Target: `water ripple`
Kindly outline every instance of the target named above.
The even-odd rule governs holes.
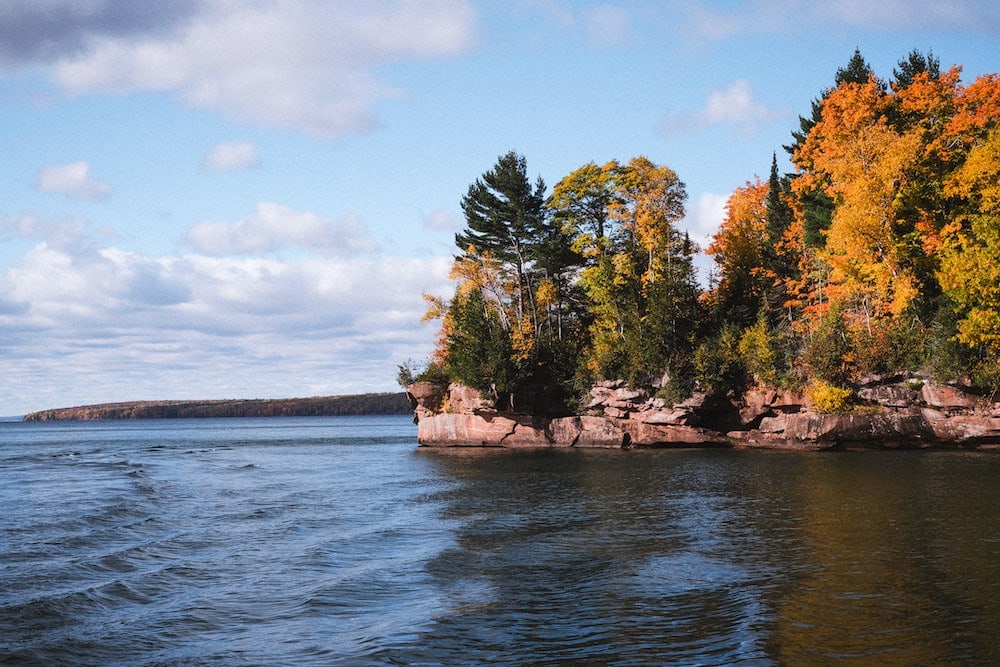
[[[0,528],[0,664],[160,665],[661,664],[1000,664],[1000,568],[994,548],[1000,539],[1000,457],[895,453],[891,456],[751,454],[732,452],[430,452],[415,449],[408,420],[262,420],[46,426],[1,425]]]

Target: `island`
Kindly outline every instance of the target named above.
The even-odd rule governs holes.
[[[392,414],[406,415],[411,409],[405,393],[395,392],[318,397],[277,399],[179,400],[137,401],[110,403],[37,411],[24,416],[24,421],[83,420],[195,418],[302,416],[330,416]]]

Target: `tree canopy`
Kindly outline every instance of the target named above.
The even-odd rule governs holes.
[[[680,227],[685,213],[686,187],[674,171],[645,157],[585,164],[560,179],[548,196],[542,179],[528,180],[525,158],[511,151],[472,184],[462,202],[468,228],[456,235],[455,294],[450,301],[432,300],[431,316],[442,318],[442,335],[434,363],[436,371],[509,401],[512,409],[539,409],[538,393],[548,395],[544,410],[567,410],[594,380],[615,379],[658,389],[664,398],[678,399],[694,391],[727,392],[755,383],[798,388],[813,379],[847,387],[873,374],[916,373],[942,379],[964,379],[994,391],[1000,388],[1000,108],[1000,75],[984,75],[965,85],[958,65],[942,71],[938,58],[915,50],[899,61],[887,85],[856,50],[798,124],[787,147],[794,171],[782,175],[772,153],[768,180],[752,179],[731,194],[723,221],[706,250],[716,264],[710,286],[698,286],[692,260],[698,250]]]

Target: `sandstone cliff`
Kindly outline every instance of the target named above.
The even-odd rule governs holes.
[[[865,404],[849,414],[822,414],[815,411],[803,395],[766,389],[753,389],[736,398],[722,399],[699,394],[673,406],[641,390],[626,388],[622,382],[600,382],[590,390],[590,401],[580,415],[553,418],[502,413],[471,388],[454,384],[447,386],[421,382],[407,388],[418,429],[418,443],[427,446],[646,448],[659,447],[741,447],[805,449],[961,447],[983,449],[1000,448],[1000,404],[958,386],[929,384],[900,378],[873,379],[859,388],[858,396]]]

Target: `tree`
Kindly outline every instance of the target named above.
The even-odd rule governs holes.
[[[808,173],[811,169],[806,152],[801,149],[815,126],[822,120],[822,114],[826,99],[832,92],[841,86],[855,84],[865,84],[871,79],[878,82],[879,87],[884,89],[884,84],[877,79],[873,70],[856,48],[846,66],[838,69],[835,74],[833,88],[825,89],[818,100],[814,100],[811,105],[811,117],[799,117],[799,130],[792,133],[794,142],[784,147],[801,171]],[[831,223],[834,204],[821,183],[809,179],[809,182],[795,182],[796,193],[802,208],[801,214],[803,239],[806,246],[810,248],[822,248],[827,240],[824,233]]]
[[[616,195],[614,189],[614,179],[619,166],[617,161],[611,161],[601,167],[592,162],[576,169],[557,183],[547,205],[554,213],[555,218],[563,225],[563,229],[577,239],[578,249],[583,255],[597,247],[599,240],[606,239],[611,231],[609,225],[609,212]]]
[[[856,48],[848,63],[845,67],[838,69],[835,75],[835,85],[838,87],[844,84],[866,84],[869,80],[874,79],[878,80],[874,71],[863,57],[858,48]],[[884,87],[883,83],[879,82],[880,86]]]
[[[836,204],[823,256],[833,269],[830,279],[835,289],[834,295],[846,300],[849,309],[869,332],[877,318],[899,316],[911,303],[916,294],[916,283],[903,258],[902,248],[895,232],[897,195],[902,184],[908,177],[919,147],[919,136],[899,133],[888,123],[886,111],[891,101],[879,81],[873,77],[865,84],[845,84],[830,93],[824,101],[822,119],[813,129],[797,155],[810,165],[812,172],[802,177],[804,183],[819,182]]]
[[[473,286],[455,293],[447,312],[447,363],[453,378],[465,385],[475,388],[496,398],[517,388],[517,368],[511,363],[510,336],[501,324],[494,309],[490,308],[481,288]]]
[[[526,176],[526,159],[513,151],[499,158],[495,167],[473,183],[461,203],[466,219],[467,229],[455,235],[455,243],[467,259],[486,253],[500,262],[514,287],[517,320],[529,312],[532,292],[530,281],[529,268],[538,255],[539,241],[546,225],[545,186],[540,176],[533,187]]]
[[[794,219],[794,213],[787,200],[790,195],[789,180],[779,176],[776,154],[773,153],[769,177],[766,204],[766,221],[768,242],[771,249],[775,249],[781,244],[785,234],[792,224]]]
[[[799,130],[792,132],[794,143],[783,147],[790,155],[794,155],[798,148],[802,144],[814,125],[821,120],[822,107],[823,101],[830,92],[843,84],[865,84],[869,78],[875,77],[874,71],[861,54],[857,47],[846,66],[838,69],[834,77],[834,86],[823,90],[819,99],[813,100],[811,104],[811,117],[799,117]]]
[[[507,401],[506,405],[520,409],[561,409],[550,402],[543,407],[522,400],[525,396],[536,395],[535,386],[549,387],[548,396],[564,397],[562,389],[572,381],[574,366],[571,360],[580,344],[580,299],[572,279],[581,258],[571,249],[571,238],[545,205],[545,184],[539,176],[533,185],[528,179],[525,158],[513,152],[499,157],[496,165],[470,186],[461,203],[468,227],[454,237],[460,252],[455,259],[450,277],[458,283],[451,304],[432,303],[433,316],[442,317],[442,333],[436,358],[448,368],[455,379]]]
[[[915,48],[905,59],[899,61],[898,68],[893,70],[893,80],[892,85],[893,89],[898,90],[905,88],[912,84],[916,76],[920,74],[926,74],[932,80],[937,80],[940,76],[940,63],[930,50],[926,56]]]
[[[771,186],[757,180],[736,190],[726,203],[726,216],[706,251],[714,260],[719,272],[718,282],[709,297],[720,318],[742,329],[754,322],[765,304],[768,289],[773,283],[773,277],[767,269],[769,249],[771,241],[766,207]]]
[[[690,346],[689,335],[696,321],[697,291],[692,258],[695,248],[688,238],[677,230],[676,224],[684,215],[685,188],[675,171],[638,156],[623,166],[615,160],[600,167],[592,163],[572,172],[556,186],[550,203],[556,216],[574,236],[574,247],[583,255],[585,263],[578,282],[590,301],[590,341],[585,364],[591,373],[602,377],[624,378],[634,383],[643,383],[667,369]]]
[[[948,296],[958,305],[961,315],[958,325],[957,338],[972,348],[981,347],[995,360],[1000,353],[1000,127],[992,130],[986,139],[972,150],[963,166],[948,183],[948,191],[968,199],[971,211],[959,217],[946,229],[939,278]]]

